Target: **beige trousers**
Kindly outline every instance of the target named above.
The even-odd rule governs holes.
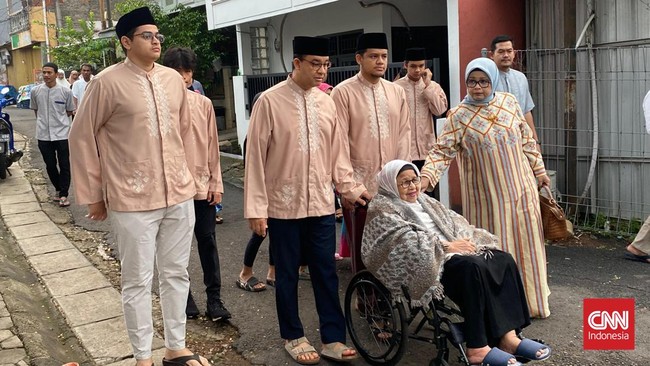
[[[643,252],[647,255],[650,255],[650,217],[649,215],[640,229],[634,240],[631,244],[633,247]]]
[[[185,348],[185,334],[186,319],[185,310],[189,287],[189,278],[187,270],[195,221],[193,201],[191,199],[182,203],[156,210],[136,212],[110,212],[111,223],[116,236],[121,264],[122,300],[127,331],[136,359],[149,359],[152,354],[151,348],[154,331],[153,325],[151,288],[155,261],[158,269],[160,297],[164,324],[165,346],[172,351]]]

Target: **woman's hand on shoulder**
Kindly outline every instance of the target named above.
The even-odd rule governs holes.
[[[467,254],[471,254],[476,253],[477,249],[476,245],[468,240],[461,239],[443,243],[446,246],[446,252],[451,253]]]

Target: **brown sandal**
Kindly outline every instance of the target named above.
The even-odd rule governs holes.
[[[304,365],[312,365],[320,363],[320,357],[318,353],[314,347],[310,343],[307,338],[303,336],[303,337],[293,340],[285,342],[285,349],[289,354],[295,362]],[[301,359],[300,357],[311,353],[317,355],[317,358],[311,359]]]

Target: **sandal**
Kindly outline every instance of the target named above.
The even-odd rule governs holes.
[[[307,280],[307,281],[311,280],[311,278],[310,273],[308,269],[304,269],[299,271],[299,280]]]
[[[222,217],[220,216],[216,216],[215,220],[215,224],[222,224],[224,221]]]
[[[266,280],[266,284],[272,287],[276,287],[276,280],[274,279],[267,278]]]
[[[185,366],[189,365],[188,362],[193,360],[198,362],[202,364],[200,357],[196,354],[192,354],[192,355],[176,357],[177,358],[166,360],[164,357],[162,361],[163,366]]]
[[[333,342],[335,343],[323,344],[323,348],[321,352],[321,356],[327,359],[338,362],[345,362],[357,359],[359,356],[355,349],[351,348],[340,342]],[[349,350],[355,351],[350,355],[344,355],[343,353]]]
[[[320,357],[314,348],[307,339],[304,335],[303,337],[293,340],[285,342],[285,349],[289,354],[294,361],[300,364],[305,365],[312,365],[320,363]],[[303,359],[299,357],[303,356],[308,354],[315,354],[318,356],[313,359]]]
[[[67,197],[60,197],[59,204],[60,207],[67,207],[71,205],[71,204]]]
[[[252,276],[247,280],[245,281],[240,278],[236,280],[236,283],[239,288],[246,291],[253,292],[260,292],[266,290],[266,286],[254,276]],[[261,284],[264,287],[256,287],[256,286]]]
[[[510,363],[508,362],[516,357],[498,348],[493,347],[488,353],[480,364],[473,364],[470,366],[520,366],[523,364],[518,361],[514,363]]]
[[[544,344],[535,341],[530,339],[524,338],[519,345],[515,351],[514,356],[533,361],[538,361],[545,360],[549,358],[551,354],[551,348]],[[542,351],[541,355],[537,357],[537,351]]]

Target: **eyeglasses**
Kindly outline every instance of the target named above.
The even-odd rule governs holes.
[[[488,80],[483,79],[481,80],[468,80],[466,83],[467,87],[472,88],[476,87],[477,83],[481,88],[486,88],[492,83]]]
[[[146,41],[152,41],[154,37],[158,40],[161,44],[164,43],[165,37],[163,34],[150,32],[146,31],[138,34],[134,34],[133,36],[140,36]]]
[[[421,179],[420,177],[416,177],[415,179],[409,180],[404,181],[399,184],[402,188],[406,189],[410,187],[412,183],[415,186],[420,183]]]
[[[300,61],[304,61],[310,63],[312,67],[315,71],[320,69],[322,67],[326,69],[326,70],[330,68],[332,64],[331,63],[330,61],[326,61],[325,63],[321,63],[314,60],[309,60],[303,59]]]

